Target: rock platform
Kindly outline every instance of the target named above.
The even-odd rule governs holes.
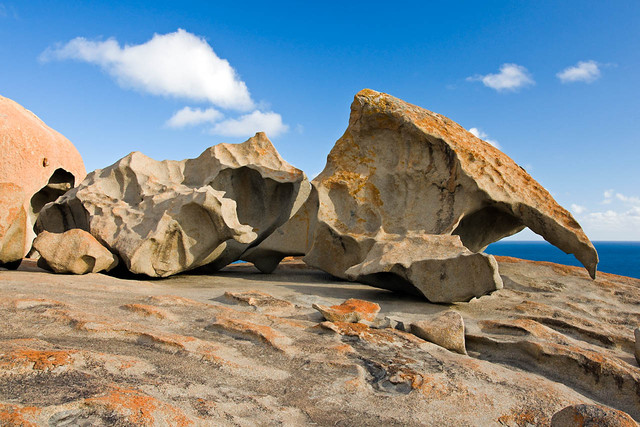
[[[122,279],[94,273],[78,276],[45,273],[27,259],[17,271],[0,270],[0,425],[395,425],[501,425],[505,426],[550,425],[553,415],[570,405],[595,404],[618,410],[640,420],[640,369],[634,357],[634,330],[640,323],[640,280],[602,273],[592,281],[584,269],[496,256],[504,288],[466,303],[432,304],[421,298],[340,280],[305,265],[296,259],[283,262],[272,275],[261,274],[250,264],[232,264],[214,276],[189,274],[149,281]],[[374,323],[329,322],[312,305],[334,306],[352,298],[379,304],[378,319],[390,318],[405,325],[434,318],[447,311],[457,311],[464,320],[467,355],[452,352],[404,331]]]

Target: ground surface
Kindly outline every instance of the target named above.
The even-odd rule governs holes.
[[[48,274],[24,262],[21,271],[0,271],[0,425],[488,425],[547,425],[555,412],[570,404],[595,402],[616,408],[640,420],[640,370],[634,358],[634,330],[640,323],[640,280],[602,274],[593,282],[582,269],[499,257],[505,289],[467,303],[440,305],[358,284],[340,281],[295,261],[281,265],[273,275],[262,275],[250,265],[235,265],[215,276],[185,275],[157,281],[124,280],[98,274],[75,276]],[[451,352],[396,328],[375,329],[359,324],[327,323],[311,304],[337,305],[350,297],[378,303],[382,307],[378,319],[387,316],[406,322],[428,319],[446,310],[457,310],[465,320],[468,356]]]

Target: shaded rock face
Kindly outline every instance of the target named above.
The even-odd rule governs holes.
[[[32,228],[42,207],[47,203],[54,200],[84,178],[86,174],[81,156],[69,140],[45,124],[34,114],[10,99],[0,96],[0,151],[2,158],[0,165],[0,265],[18,262],[30,251],[35,234]]]
[[[76,188],[43,209],[37,224],[38,229],[58,233],[74,228],[86,230],[111,251],[120,257],[129,271],[154,277],[163,277],[204,266],[210,271],[214,271],[238,259],[250,247],[258,244],[292,216],[306,198],[309,190],[309,184],[303,172],[291,166],[282,159],[264,133],[260,133],[241,144],[222,144],[209,148],[197,158],[180,161],[156,161],[137,152],[132,153],[107,168],[93,172]]]
[[[461,278],[450,284],[446,272],[468,269],[464,264],[473,259],[451,236],[456,236],[469,251],[480,252],[489,244],[528,227],[565,252],[574,254],[595,278],[598,257],[594,247],[570,213],[557,204],[548,192],[507,156],[489,144],[477,138],[449,119],[385,94],[366,89],[355,95],[348,128],[329,154],[326,167],[313,181],[314,190],[308,202],[307,211],[313,212],[311,223],[312,235],[298,232],[295,239],[308,239],[305,262],[341,278],[366,281],[376,286],[382,281],[368,280],[379,273],[411,291],[425,293],[423,289],[434,285],[403,271],[412,269],[411,263],[439,259],[442,271],[441,286],[465,286]],[[490,282],[480,286],[482,292],[500,288],[501,284],[490,256],[475,257],[484,270],[481,276]],[[436,301],[459,301],[475,296],[474,274],[470,273],[466,284],[470,289],[461,289],[461,295],[445,295]],[[447,236],[445,246],[451,249],[446,257],[440,257],[441,245],[429,243],[430,237],[424,237],[424,244],[416,244],[416,236]],[[408,237],[414,248],[400,248]],[[386,255],[390,250],[395,256]]]
[[[73,229],[60,234],[45,231],[39,234],[34,241],[33,246],[40,253],[41,257],[37,262],[40,267],[51,270],[57,273],[85,274],[111,270],[117,266],[118,260],[110,251],[103,246],[89,233],[80,229]]]

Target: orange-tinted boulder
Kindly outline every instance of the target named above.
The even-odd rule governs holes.
[[[33,113],[11,100],[0,96],[0,151],[2,158],[0,165],[0,265],[19,261],[30,251],[35,234],[32,228],[40,210],[47,203],[52,201],[82,180],[86,174],[82,158],[72,143],[59,133],[49,127]]]

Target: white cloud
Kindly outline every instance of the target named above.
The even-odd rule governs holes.
[[[468,131],[475,136],[483,140],[493,146],[497,148],[501,148],[497,141],[488,138],[488,134],[477,128],[473,127],[468,130]]]
[[[591,83],[599,78],[601,74],[598,63],[592,60],[587,61],[579,61],[576,65],[566,68],[560,72],[555,75],[564,83],[580,82]]]
[[[39,56],[42,61],[73,59],[98,65],[114,77],[121,86],[133,88],[156,95],[170,96],[198,101],[207,101],[216,106],[245,111],[255,107],[245,83],[239,77],[227,60],[218,57],[206,40],[179,28],[179,31],[162,35],[156,34],[147,42],[137,45],[121,45],[113,38],[103,41],[91,41],[81,37],[76,38],[63,45],[47,49]]]
[[[205,123],[214,123],[222,118],[223,114],[213,108],[209,108],[205,110],[197,108],[194,109],[187,106],[175,113],[165,124],[167,127],[174,128],[181,128],[189,126],[193,126]]]
[[[583,206],[575,204],[572,204],[571,206],[571,210],[574,214],[579,215],[585,212],[586,212],[587,209]]]
[[[622,202],[636,205],[640,205],[640,198],[632,196],[627,196],[620,193],[616,193],[616,198]]]
[[[263,112],[256,110],[251,113],[244,115],[236,119],[228,119],[218,123],[212,128],[211,133],[224,136],[237,137],[253,136],[256,132],[263,131],[270,137],[275,137],[288,131],[289,126],[283,123],[280,115],[273,112]]]
[[[467,81],[480,81],[486,86],[500,92],[503,91],[515,91],[520,88],[535,84],[527,69],[523,66],[510,63],[505,63],[500,68],[500,72],[496,74],[478,75],[466,78]]]
[[[593,240],[640,240],[640,207],[635,206],[630,209],[622,211],[608,210],[604,212],[594,212],[578,217],[578,220],[583,227],[587,235]]]

